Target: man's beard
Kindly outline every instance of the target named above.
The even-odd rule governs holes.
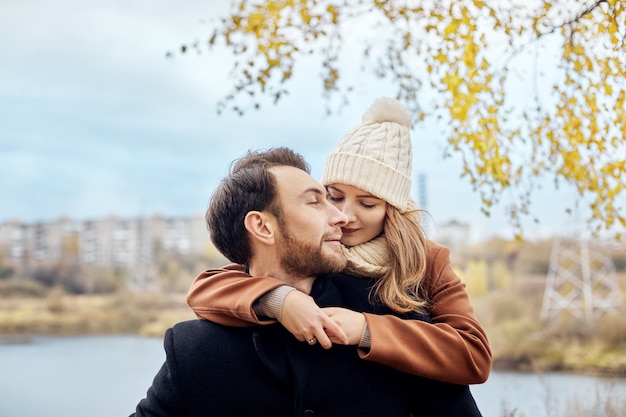
[[[322,254],[322,246],[324,237],[317,246],[313,244],[301,241],[293,236],[284,224],[280,224],[282,239],[280,243],[280,260],[282,268],[292,276],[305,277],[313,277],[320,274],[339,272],[345,268],[347,262],[343,253],[339,250],[333,255],[326,255]]]

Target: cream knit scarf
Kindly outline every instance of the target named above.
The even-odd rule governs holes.
[[[390,267],[391,259],[389,247],[385,236],[381,235],[367,242],[357,245],[351,247],[343,246],[343,251],[346,256],[348,262],[344,272],[354,275],[373,278],[379,278],[389,271]]]

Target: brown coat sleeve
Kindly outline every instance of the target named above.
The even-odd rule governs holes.
[[[449,258],[450,251],[446,247],[430,242],[428,248],[428,266],[426,288],[431,300],[429,308],[433,324],[421,321],[403,320],[394,316],[366,314],[371,340],[370,349],[359,349],[359,355],[364,359],[380,363],[410,373],[441,381],[459,384],[474,384],[486,382],[493,362],[491,352],[486,334],[475,316],[464,284],[451,268]]]
[[[231,264],[219,269],[210,269],[203,272],[195,279],[187,295],[187,302],[198,318],[210,320],[219,324],[236,327],[242,327],[257,324],[273,324],[276,320],[260,320],[254,312],[252,307],[254,302],[268,292],[285,284],[281,280],[269,277],[252,277],[244,272],[244,267],[236,264]]]

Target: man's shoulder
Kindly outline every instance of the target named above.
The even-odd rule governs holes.
[[[184,339],[194,344],[198,343],[198,341],[210,338],[222,337],[224,336],[231,337],[232,335],[249,332],[251,328],[243,328],[229,327],[218,324],[208,320],[192,319],[174,324],[171,328],[167,330],[167,335],[179,342]]]
[[[248,333],[252,327],[234,327],[226,326],[204,319],[192,319],[175,323],[169,330],[177,334],[196,333],[200,334],[207,333],[242,333],[240,332]]]
[[[183,321],[175,323],[171,328],[177,332],[182,332],[191,331],[195,330],[213,328],[211,327],[217,326],[217,324],[208,320],[194,319]]]
[[[224,354],[224,350],[235,349],[250,349],[253,340],[252,333],[259,330],[255,327],[228,327],[206,320],[189,320],[177,323],[167,330],[164,339],[165,347],[178,355],[192,355],[199,353]]]
[[[206,320],[193,319],[176,323],[166,331],[165,337],[173,342],[177,344],[187,344],[194,345],[200,341],[212,336],[210,335],[212,334],[221,332],[217,324]]]

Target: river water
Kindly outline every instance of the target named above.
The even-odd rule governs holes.
[[[33,337],[26,343],[0,343],[0,417],[77,417],[81,416],[100,417],[128,416],[145,393],[165,357],[161,339],[122,335],[116,336],[101,336],[59,337]],[[614,379],[562,374],[531,374],[493,371],[487,383],[471,387],[484,417],[501,417],[505,415],[520,417],[558,417],[571,415],[568,409],[574,402],[587,409],[597,403],[596,396],[620,397],[622,405],[626,404],[626,379]]]

